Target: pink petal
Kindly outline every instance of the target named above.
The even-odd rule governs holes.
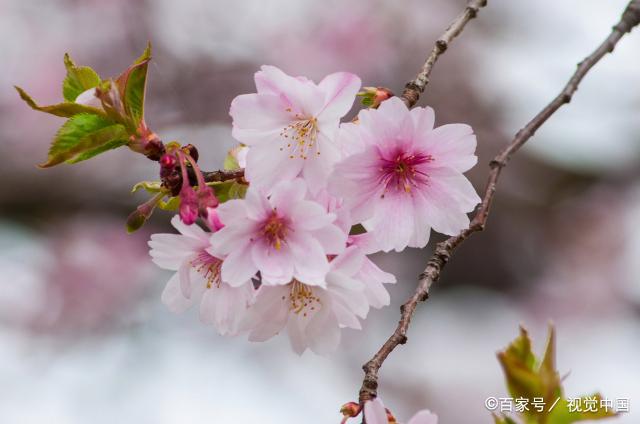
[[[429,107],[417,107],[409,111],[415,127],[415,134],[422,134],[430,132],[434,128],[435,118],[435,113],[433,109]]]
[[[308,285],[315,285],[324,286],[324,278],[329,269],[329,264],[327,260],[326,255],[319,242],[307,234],[297,233],[294,237],[290,237],[287,241],[293,255],[294,265],[294,277],[300,281]]]
[[[428,133],[422,135],[424,147],[428,149],[430,154],[434,157],[435,161],[430,165],[435,166],[443,166],[452,168],[460,172],[464,172],[468,170],[477,163],[477,158],[475,155],[475,151],[477,143],[476,137],[471,127],[465,124],[447,124],[439,127]]]
[[[361,249],[357,246],[350,246],[343,252],[336,257],[330,262],[331,270],[337,270],[348,276],[354,276],[361,268],[363,266],[365,257]]]
[[[251,249],[251,257],[257,269],[261,272],[262,282],[266,285],[276,285],[289,283],[293,277],[293,261],[288,246],[284,245],[280,250],[276,250],[262,242],[254,242]]]
[[[382,402],[378,397],[372,400],[365,402],[364,409],[364,415],[366,419],[367,424],[388,424],[386,410]]]
[[[418,193],[423,198],[415,203],[421,205],[417,210],[417,214],[423,214],[420,218],[420,222],[428,222],[435,231],[448,235],[455,235],[468,226],[469,222],[468,216],[455,207],[456,202],[450,195],[442,190],[431,187],[430,191],[424,194]]]
[[[301,178],[289,181],[282,181],[274,186],[271,191],[271,195],[269,201],[272,207],[277,209],[279,213],[288,216],[292,214],[299,202],[302,202],[307,192],[307,186]]]
[[[412,417],[407,424],[438,424],[438,416],[432,413],[428,410],[421,410]]]
[[[291,346],[295,353],[301,356],[307,348],[307,340],[303,327],[302,329],[303,324],[302,319],[298,315],[294,315],[289,318],[286,326]]]
[[[312,316],[306,328],[306,334],[309,347],[313,352],[319,355],[327,355],[335,351],[339,345],[341,336],[339,327],[336,316],[328,308],[322,307],[317,313]]]
[[[182,293],[185,298],[190,299],[191,297],[191,282],[190,275],[192,267],[191,268],[190,262],[186,261],[179,267],[178,273],[180,280],[180,286]]]
[[[289,105],[276,95],[266,94],[248,94],[238,96],[231,102],[230,114],[233,120],[233,125],[232,136],[239,141],[249,146],[257,145],[272,142],[280,138],[280,133],[291,121],[291,117],[287,109]]]
[[[237,287],[246,283],[255,275],[258,270],[251,258],[250,249],[250,244],[246,244],[243,248],[232,251],[224,260],[221,269],[222,280],[233,287]]]
[[[246,204],[244,200],[238,199],[232,199],[225,202],[218,206],[217,211],[218,216],[224,225],[229,225],[243,218],[247,218],[247,213]]]
[[[255,303],[248,309],[247,314],[242,325],[243,328],[250,331],[249,336],[249,341],[264,341],[279,333],[285,326],[287,322],[289,311],[289,306],[287,302],[289,291],[289,286],[262,286],[257,294]]]
[[[191,225],[187,225],[182,222],[179,215],[175,215],[171,220],[171,224],[183,235],[199,241],[204,245],[208,243],[209,234],[206,232],[199,226],[195,224]]]
[[[331,271],[327,276],[327,289],[331,294],[333,300],[341,302],[354,314],[362,318],[366,318],[369,310],[369,306],[364,293],[364,287],[363,283],[337,271]]]
[[[292,208],[290,216],[296,229],[300,229],[308,231],[318,230],[331,224],[335,219],[335,215],[329,213],[318,203],[310,201],[300,201]]]
[[[276,67],[264,65],[259,72],[255,73],[255,82],[259,93],[266,93],[278,95],[296,112],[309,116],[316,116],[318,112],[322,109],[324,102],[324,97],[322,91],[312,82],[308,80],[293,77],[286,74]]]
[[[318,151],[320,155],[310,155],[308,159],[302,161],[303,166],[302,170],[304,178],[308,185],[311,193],[315,195],[327,185],[327,180],[335,164],[340,160],[341,156],[337,146],[323,131],[318,134]]]
[[[205,290],[200,307],[200,318],[203,323],[214,325],[221,335],[234,335],[238,333],[240,325],[247,311],[247,306],[251,301],[253,294],[253,288],[251,282],[245,285],[237,288],[232,288],[225,284]]]
[[[327,76],[319,83],[319,87],[325,95],[325,106],[321,113],[325,116],[329,116],[335,119],[339,119],[348,113],[353,104],[356,96],[361,86],[361,80],[356,75],[345,72],[338,72]]]
[[[320,243],[326,254],[339,254],[346,248],[347,232],[343,230],[336,225],[328,225],[318,230],[312,232],[312,236]]]
[[[185,298],[182,293],[180,286],[180,279],[177,273],[170,278],[161,295],[161,300],[172,313],[181,313],[191,307],[193,303],[192,299]]]
[[[364,222],[363,225],[374,234],[381,250],[387,252],[391,250],[401,251],[408,246],[414,231],[415,221],[414,216],[415,212],[412,197],[405,193],[401,193],[394,195],[388,193],[384,198],[380,200],[376,206],[375,214],[371,219]]]
[[[300,174],[304,164],[302,159],[297,158],[290,159],[288,151],[280,151],[277,145],[266,144],[251,148],[247,154],[247,165],[245,171],[245,176],[252,186],[269,190],[279,181],[288,180],[292,180]]]
[[[252,233],[254,224],[247,220],[245,228],[242,225],[226,226],[211,235],[210,240],[211,246],[205,250],[213,256],[221,258],[232,252],[242,248],[248,243]]]

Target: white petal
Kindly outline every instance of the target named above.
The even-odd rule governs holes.
[[[378,397],[372,400],[365,402],[364,409],[364,415],[366,419],[367,424],[388,424],[386,410],[382,402]]]
[[[336,317],[331,310],[324,306],[315,314],[311,318],[306,328],[306,336],[309,347],[314,353],[321,355],[326,355],[335,351],[339,345],[341,333]]]
[[[288,244],[293,255],[294,265],[294,277],[305,284],[325,286],[324,278],[329,270],[329,264],[324,251],[318,241],[307,234],[296,234],[295,237],[288,238]]]
[[[302,325],[301,318],[297,315],[295,315],[290,317],[287,323],[287,331],[292,349],[299,355],[302,355],[307,348],[307,339],[304,332]]]
[[[251,248],[251,257],[254,264],[261,274],[263,284],[268,285],[279,285],[288,283],[293,279],[294,262],[288,246],[284,244],[279,251],[275,249],[263,242],[255,241]]]
[[[222,280],[233,287],[237,287],[243,285],[253,277],[258,270],[251,258],[251,252],[250,248],[251,244],[247,244],[239,249],[232,251],[224,260],[221,269]]]
[[[161,297],[162,302],[166,305],[169,310],[174,313],[181,313],[190,308],[193,303],[193,299],[188,299],[183,296],[180,286],[180,280],[178,275],[176,272],[168,282],[163,291]]]
[[[285,180],[292,180],[300,174],[304,164],[303,159],[297,158],[290,159],[288,151],[279,151],[279,146],[268,144],[251,148],[247,154],[247,165],[245,171],[245,177],[249,181],[253,187],[262,188],[268,191],[278,182]]]
[[[243,328],[250,331],[249,338],[250,341],[264,341],[279,333],[286,325],[289,314],[288,296],[290,290],[289,286],[278,286],[268,287],[262,286],[257,294],[255,302],[249,309],[243,324]]]
[[[421,410],[412,417],[407,424],[438,424],[438,416],[432,413],[428,410]]]

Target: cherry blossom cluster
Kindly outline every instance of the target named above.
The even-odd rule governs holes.
[[[242,145],[240,162],[249,185],[245,196],[219,203],[195,165],[197,189],[190,188],[185,170],[193,158],[182,149],[166,167],[176,174],[182,171],[181,212],[171,221],[180,234],[155,234],[150,238],[151,255],[158,266],[175,272],[162,294],[162,300],[173,312],[182,312],[197,303],[201,320],[227,335],[247,334],[250,341],[264,341],[286,330],[293,349],[300,354],[307,349],[319,354],[331,353],[339,345],[342,328],[360,329],[370,309],[388,305],[391,299],[384,285],[397,282],[395,276],[381,270],[368,256],[377,252],[427,246],[431,229],[452,236],[469,225],[468,215],[480,200],[464,173],[476,164],[476,138],[471,127],[460,123],[434,127],[434,111],[429,107],[409,110],[399,98],[391,97],[375,108],[362,109],[354,120],[340,123],[352,108],[362,83],[356,75],[342,72],[329,75],[317,84],[305,77],[293,77],[272,66],[264,66],[255,75],[256,93],[237,96],[231,104],[232,136]],[[203,217],[203,227],[195,221]]]

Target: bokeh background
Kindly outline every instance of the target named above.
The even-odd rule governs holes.
[[[205,170],[220,168],[225,151],[233,145],[228,107],[234,95],[253,91],[252,75],[261,64],[275,64],[290,73],[317,78],[338,70],[356,72],[367,85],[385,85],[398,92],[414,76],[437,36],[466,3],[461,0],[349,1],[253,0],[106,0],[0,0],[0,350],[0,422],[5,423],[338,423],[340,404],[356,398],[362,375],[360,368],[394,328],[401,304],[413,288],[430,250],[375,256],[377,264],[398,276],[390,308],[372,311],[362,331],[345,331],[340,351],[328,358],[293,354],[283,336],[262,344],[221,337],[199,323],[196,315],[172,316],[158,300],[169,274],[153,267],[145,245],[150,233],[170,231],[168,214],[158,212],[148,227],[132,236],[124,234],[125,217],[145,196],[128,194],[133,183],[156,177],[155,164],[124,149],[78,165],[36,170],[61,119],[31,111],[18,98],[11,85],[22,85],[42,104],[59,101],[65,51],[78,63],[92,66],[104,76],[115,76],[141,52],[148,39],[155,45],[147,101],[147,122],[165,140],[178,139],[198,145]],[[509,165],[503,175],[488,229],[460,248],[426,304],[419,308],[406,345],[395,351],[382,369],[380,395],[402,421],[424,406],[438,412],[443,424],[492,422],[483,400],[507,395],[495,353],[516,336],[520,322],[530,328],[540,352],[549,319],[558,327],[559,370],[567,374],[566,393],[575,396],[600,391],[609,398],[631,398],[631,411],[618,423],[640,423],[640,134],[640,34],[631,35],[587,77],[572,103],[553,117]],[[420,104],[434,106],[438,123],[467,122],[477,131],[479,164],[469,175],[479,192],[483,187],[489,160],[513,134],[559,91],[576,66],[608,33],[627,0],[493,0],[435,67],[430,85]]]

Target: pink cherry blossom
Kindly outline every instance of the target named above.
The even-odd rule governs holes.
[[[400,99],[394,97],[382,103],[380,108],[360,111],[358,124],[343,124],[339,140],[342,150],[351,154],[336,165],[329,181],[329,190],[333,195],[344,198],[345,204],[350,210],[353,223],[362,222],[365,228],[373,233],[382,251],[402,250],[406,247],[423,247],[428,243],[430,229],[452,236],[469,225],[467,213],[472,211],[480,200],[473,187],[463,174],[478,161],[475,155],[476,139],[470,126],[462,124],[452,124],[434,128],[434,111],[430,108],[415,108],[410,111]]]
[[[253,300],[254,292],[253,284],[248,277],[243,283],[231,286],[222,279],[220,271],[224,261],[206,252],[210,245],[210,235],[197,225],[186,225],[175,215],[171,222],[181,234],[153,234],[149,243],[153,260],[159,267],[176,272],[169,281],[162,294],[162,300],[172,312],[181,313],[199,301],[201,322],[214,325],[220,334],[238,334],[239,325],[247,309]]]
[[[355,246],[360,254],[365,255],[362,264],[355,277],[359,281],[363,282],[365,294],[370,305],[375,308],[381,308],[390,304],[390,297],[383,285],[396,283],[396,279],[394,275],[381,270],[377,265],[366,256],[380,251],[378,244],[371,232],[357,235],[350,235],[347,240],[347,246]],[[329,194],[325,188],[314,197],[328,212],[336,215],[336,220],[334,223],[342,229],[345,233],[349,233],[351,229],[351,221],[349,209],[345,207],[343,199],[337,198]]]
[[[319,203],[306,199],[307,187],[303,180],[297,179],[292,181],[283,181],[276,185],[268,197],[260,189],[250,186],[244,199],[229,200],[218,207],[218,215],[224,227],[211,236],[211,247],[209,251],[212,255],[225,258],[221,271],[223,280],[233,285],[241,285],[259,271],[263,285],[289,284],[294,278],[309,285],[324,285],[324,278],[329,269],[327,256],[341,253],[346,247],[347,234],[334,224],[335,215],[327,212]]]
[[[364,416],[367,424],[392,424],[397,422],[389,420],[387,411],[379,397],[364,403]],[[432,413],[427,409],[417,412],[406,424],[437,424],[438,420],[437,415]]]
[[[364,256],[362,263],[360,268],[354,276],[354,278],[364,283],[364,289],[367,300],[370,306],[377,309],[390,305],[390,296],[383,284],[393,284],[397,282],[396,278],[394,275],[384,271],[377,266],[368,256]],[[379,251],[376,241],[372,233],[365,233],[363,234],[350,236],[346,245],[356,247],[363,255],[368,255]]]
[[[353,278],[362,267],[364,256],[358,248],[353,245],[331,261],[331,268],[321,285],[310,285],[296,279],[285,285],[273,286],[262,286],[259,290],[255,303],[249,311],[245,324],[249,332],[249,341],[266,341],[286,328],[293,350],[300,355],[308,348],[318,354],[325,355],[334,351],[339,344],[341,336],[341,328],[345,327],[361,329],[359,318],[366,318],[370,306],[366,296],[364,283]]]
[[[281,180],[291,180],[301,175],[307,182],[311,191],[315,193],[325,185],[333,164],[341,158],[335,142],[335,136],[339,127],[339,121],[351,108],[362,81],[355,75],[344,72],[330,74],[317,84],[303,77],[293,77],[272,66],[263,66],[255,75],[257,93],[236,96],[231,105],[230,114],[233,119],[233,137],[249,147],[246,160],[246,177],[253,185],[268,189]]]

